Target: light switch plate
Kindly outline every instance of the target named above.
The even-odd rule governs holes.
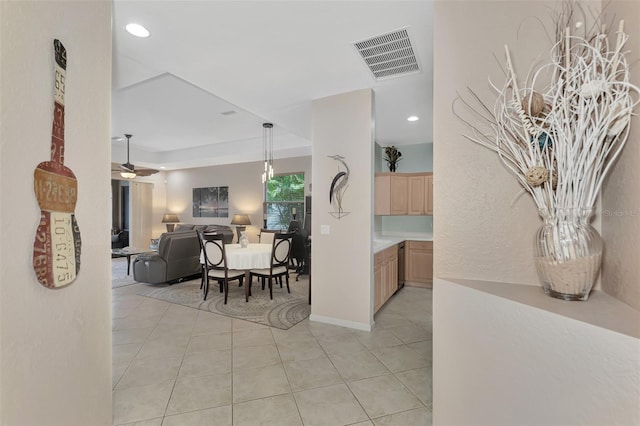
[[[320,229],[320,233],[323,235],[327,235],[330,234],[330,226],[328,225],[321,225]]]

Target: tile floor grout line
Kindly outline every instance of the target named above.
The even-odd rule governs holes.
[[[344,378],[331,359],[329,355],[322,346],[318,343],[328,359],[343,380],[345,385],[355,400],[358,404],[369,420],[373,423],[373,421],[371,417],[364,407],[361,401],[357,397],[349,385],[349,381],[347,381],[345,377]],[[369,351],[368,348],[365,347],[365,350]],[[357,337],[353,337],[357,340]],[[384,364],[382,365],[387,368]]]
[[[308,319],[300,325],[297,330],[305,330],[320,348],[323,357],[329,360],[330,364],[338,374],[337,375],[342,382],[329,385],[313,386],[308,389],[303,389],[299,391],[294,391],[292,387],[291,376],[286,370],[285,365],[278,342],[275,337],[273,327],[268,326],[270,331],[271,339],[269,345],[273,344],[276,348],[278,355],[279,363],[285,374],[289,390],[285,393],[241,402],[248,402],[283,395],[292,395],[296,408],[299,420],[304,424],[298,402],[295,396],[296,392],[300,392],[332,386],[340,384],[346,385],[349,391],[367,417],[369,421],[373,423],[373,419],[367,412],[360,401],[355,395],[349,384],[350,382],[340,372],[337,368],[329,353],[320,343],[319,338],[327,340],[327,344],[331,345],[331,341],[337,338],[338,342],[344,336],[349,336],[354,338],[362,347],[362,352],[367,351],[386,371],[385,375],[392,375],[396,381],[400,383],[402,388],[406,390],[418,400],[420,407],[399,411],[390,415],[411,411],[417,409],[426,408],[427,411],[432,412],[432,407],[425,403],[406,385],[399,379],[397,375],[408,371],[424,368],[434,368],[430,365],[396,372],[390,371],[387,366],[371,351],[388,347],[401,346],[405,346],[409,348],[411,353],[415,354],[426,362],[428,362],[426,358],[421,354],[425,351],[419,346],[421,353],[418,349],[408,346],[411,344],[425,342],[433,339],[418,340],[417,342],[406,343],[396,334],[390,330],[390,334],[398,339],[401,343],[388,346],[384,346],[369,348],[359,339],[355,331],[336,327],[339,333],[332,333],[333,327],[326,330],[321,326],[316,329],[315,334],[311,329],[315,327],[310,327]],[[168,405],[174,395],[175,389],[180,371],[184,365],[187,350],[193,340],[196,326],[199,318],[201,314],[199,312],[192,324],[190,333],[176,375],[163,416],[158,418],[163,423],[167,416]],[[234,330],[232,320],[231,325],[231,346],[230,350],[231,358],[231,408],[231,420],[233,425],[234,415],[233,390],[234,357],[235,351],[234,343],[238,333],[245,330]],[[127,366],[128,370],[144,346],[149,342],[151,337],[159,328],[161,321],[167,318],[167,315],[170,311],[170,307],[167,307],[150,332],[146,337]],[[400,315],[409,325],[419,328],[428,328],[424,326],[414,322],[403,315]],[[202,408],[200,409],[187,411],[183,413],[175,413],[177,415],[207,410],[209,408]],[[340,350],[332,355],[347,355],[352,352],[349,350],[343,354]],[[352,381],[354,382],[381,376],[373,376]],[[120,382],[125,373],[123,373],[114,386]],[[393,311],[388,312],[393,316],[399,315]],[[285,333],[280,337],[286,342]],[[388,416],[387,415],[375,417],[376,419]],[[141,296],[136,294],[131,293],[132,296]],[[262,346],[260,345],[253,345],[248,347]],[[218,314],[210,313],[216,316],[220,316]],[[384,326],[379,329],[385,330]],[[356,424],[354,423],[343,423],[346,424]],[[189,308],[189,306],[180,306]],[[420,311],[423,309],[416,309]]]
[[[304,426],[304,421],[296,398],[295,397],[293,389],[291,385],[291,381],[288,374],[284,364],[284,361],[281,354],[274,335],[273,334],[273,327],[269,327],[274,344],[278,353],[278,356],[280,360],[281,365],[288,383],[291,396],[294,402],[300,421]]]
[[[164,410],[162,423],[164,423],[164,420],[167,416],[167,410],[173,396],[178,379],[179,373],[182,366],[184,362],[184,358],[188,349],[189,345],[191,341],[192,335],[195,328],[195,324],[197,321],[197,314],[194,323],[191,328],[191,332],[183,353],[181,358],[180,365],[176,374],[172,388]],[[165,312],[161,318],[159,319],[158,324],[159,324],[170,309],[169,307]]]
[[[231,333],[231,346],[230,353],[231,357],[230,366],[231,381],[230,386],[230,394],[231,416],[231,426],[234,422],[234,400],[233,396],[234,396],[233,392],[234,374],[234,333],[233,320],[230,321]],[[247,285],[247,283],[244,284]]]
[[[422,401],[422,399],[410,388],[396,375],[396,373],[392,373],[395,379],[411,394],[424,406],[426,406],[426,403]],[[402,373],[409,371],[418,370],[422,368],[429,368],[427,367],[418,367],[420,368],[405,370],[397,373]]]
[[[118,380],[113,386],[112,391],[115,391],[117,386],[127,372],[131,366],[131,365],[135,360],[137,356],[140,352],[144,346],[149,340],[150,337],[155,330],[162,317],[161,317],[153,328],[153,329],[145,339],[145,340],[140,347],[134,356],[129,362],[126,369],[123,372]],[[112,346],[112,355],[113,353],[113,344]],[[163,312],[163,317],[166,312],[166,310],[164,314]],[[113,334],[113,329],[112,332]]]
[[[360,400],[355,394],[349,385],[349,382],[346,382],[345,384],[347,388],[360,407],[367,417],[369,421],[373,423],[373,419],[367,411],[364,406]]]
[[[397,375],[397,373],[402,373],[408,371],[417,370],[421,368],[429,368],[433,369],[432,365],[427,365],[427,366],[414,369],[410,369],[396,372],[391,372],[397,381],[411,394],[426,408],[430,411],[432,411],[413,390],[406,385]],[[422,355],[409,346],[411,343],[403,343],[409,350],[413,352],[426,362]],[[404,318],[408,320],[409,322],[415,326],[418,326],[405,316],[401,314],[400,315]],[[396,335],[397,338],[402,341],[399,336]],[[395,335],[393,331],[390,332]],[[404,411],[410,411],[409,409]],[[411,342],[416,343],[418,342]]]

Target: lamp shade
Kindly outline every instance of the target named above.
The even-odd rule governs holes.
[[[178,223],[179,221],[177,214],[167,213],[163,215],[162,223]]]
[[[247,214],[235,214],[232,219],[231,224],[234,225],[251,225],[251,222]]]

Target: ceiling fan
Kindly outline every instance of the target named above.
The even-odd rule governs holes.
[[[136,168],[134,164],[130,163],[130,149],[129,149],[131,134],[125,134],[127,141],[127,159],[126,163],[119,165],[115,163],[112,163],[112,172],[119,172],[120,176],[126,179],[132,179],[138,176],[142,177],[151,175],[159,172],[159,170],[148,168]]]

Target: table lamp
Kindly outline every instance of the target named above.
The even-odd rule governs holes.
[[[236,225],[237,236],[239,241],[240,237],[240,233],[246,230],[246,225],[251,225],[251,222],[248,215],[246,214],[235,214],[232,219],[231,224],[232,225]]]
[[[167,232],[173,232],[175,228],[175,223],[178,223],[179,221],[177,214],[169,213],[167,213],[163,215],[162,223],[165,223],[167,228]]]

